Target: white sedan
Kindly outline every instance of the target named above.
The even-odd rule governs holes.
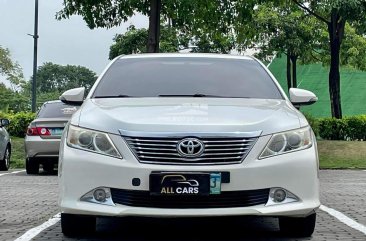
[[[192,217],[253,215],[279,217],[280,231],[300,236],[311,236],[314,230],[319,199],[318,160],[316,141],[313,132],[306,119],[296,107],[315,103],[318,99],[312,92],[299,89],[290,89],[288,98],[268,69],[255,58],[242,56],[199,54],[149,54],[118,57],[106,68],[84,100],[84,88],[69,90],[59,98],[66,103],[78,105],[82,104],[65,129],[61,142],[59,165],[61,221],[63,234],[72,235],[95,230],[96,217],[148,216],[153,217]]]

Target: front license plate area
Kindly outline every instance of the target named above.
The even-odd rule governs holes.
[[[219,194],[221,191],[221,174],[219,173],[209,174],[211,173],[160,173],[162,172],[154,173],[154,172],[150,174],[150,195],[173,196],[201,196],[213,194]]]

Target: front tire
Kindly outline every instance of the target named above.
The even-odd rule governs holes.
[[[26,170],[27,174],[39,174],[39,161],[35,158],[27,158],[26,161]]]
[[[313,233],[315,228],[316,220],[316,213],[314,213],[304,218],[284,217],[280,217],[279,220],[279,224],[281,232],[287,235],[298,237],[310,237]]]
[[[11,154],[9,146],[8,146],[5,151],[4,157],[1,161],[0,159],[0,171],[7,171],[10,167],[10,162]]]
[[[94,233],[96,229],[96,217],[94,216],[87,216],[68,214],[62,213],[61,216],[61,226],[62,232],[65,236],[72,237]]]

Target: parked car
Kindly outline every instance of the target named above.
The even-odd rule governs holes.
[[[8,119],[0,119],[0,171],[6,171],[8,170],[10,166],[11,152],[11,140],[9,135],[5,127],[6,126],[10,123]]]
[[[95,230],[96,217],[111,216],[189,217],[253,215],[278,217],[281,231],[299,236],[311,236],[314,230],[319,200],[318,157],[315,136],[306,119],[295,107],[315,103],[318,98],[311,92],[295,88],[289,89],[289,99],[268,69],[255,58],[243,56],[200,54],[150,54],[118,57],[107,68],[94,85],[84,101],[84,87],[67,91],[60,97],[63,102],[83,105],[73,116],[65,129],[61,142],[59,169],[61,220],[62,233],[69,236]]]
[[[79,107],[63,103],[57,99],[56,101],[49,101],[44,103],[37,114],[36,119],[32,121],[28,127],[25,139],[26,165],[26,170],[27,174],[38,174],[40,165],[41,163],[44,171],[49,172],[54,171],[55,164],[58,164],[59,149],[61,136],[65,126],[72,115]]]

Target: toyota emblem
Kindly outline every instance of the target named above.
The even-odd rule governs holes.
[[[203,153],[204,149],[204,144],[199,140],[195,138],[185,138],[178,143],[177,148],[178,153],[182,156],[187,157],[197,157],[201,155]]]

